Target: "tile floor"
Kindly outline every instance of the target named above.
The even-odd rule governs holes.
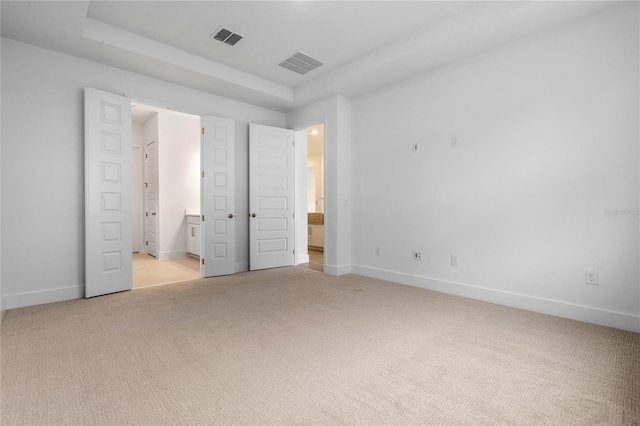
[[[149,255],[141,253],[133,253],[133,289],[157,285],[198,279],[200,276],[200,270],[199,259],[192,257],[187,257],[159,260]]]

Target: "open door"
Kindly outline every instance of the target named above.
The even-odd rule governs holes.
[[[132,205],[131,182],[131,99],[90,88],[85,88],[85,219],[85,298],[132,289]]]
[[[209,277],[234,274],[235,270],[235,200],[235,124],[233,120],[209,116],[204,116],[201,154],[202,168],[201,203],[203,208],[201,214],[201,277]]]
[[[294,132],[290,130],[255,124],[250,124],[249,204],[250,212],[250,251],[249,270],[256,270],[286,266],[294,265],[294,213],[295,209],[294,202]]]
[[[158,166],[157,143],[155,140],[145,145],[144,150],[144,154],[145,158],[144,163],[144,175],[145,179],[144,196],[144,206],[145,210],[144,223],[144,227],[145,245],[146,253],[154,257],[158,258],[158,206],[159,208],[158,197],[159,190],[158,183]]]

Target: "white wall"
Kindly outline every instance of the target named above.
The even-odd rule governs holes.
[[[159,207],[159,258],[167,258],[187,256],[186,221],[185,210],[200,210],[200,140],[201,118],[197,116],[178,115],[170,112],[160,111],[158,115]]]
[[[348,274],[351,270],[351,137],[351,108],[349,99],[339,96],[333,96],[287,114],[287,127],[294,129],[301,129],[320,123],[324,124],[326,151],[325,163],[325,248],[325,273],[336,275]],[[306,162],[304,162],[301,170],[296,171],[299,177],[302,172],[306,177]]]
[[[132,145],[135,146],[143,147],[145,142],[144,141],[144,128],[145,128],[143,123],[133,122],[132,123]]]
[[[236,119],[236,215],[248,218],[248,122],[284,127],[286,117],[281,113],[235,101],[3,38],[2,43],[2,124],[2,186],[1,203],[3,227],[2,240],[2,291],[9,308],[84,296],[84,209],[83,88],[87,86],[114,93],[143,97],[186,107],[212,115]],[[237,262],[246,264],[248,260],[248,221],[236,223],[237,237]]]
[[[353,101],[354,216],[353,269],[356,273],[640,332],[639,247],[637,210],[639,206],[639,60],[638,3],[615,8],[605,12],[403,84]],[[599,286],[585,285],[586,269],[599,271]],[[631,216],[607,217],[604,211],[618,209],[632,212]],[[412,250],[422,250],[424,261],[412,261]],[[459,267],[450,266],[450,254],[459,255]],[[459,147],[451,148],[450,137],[457,136]],[[418,154],[411,151],[413,142],[421,145]],[[382,247],[382,256],[375,256],[375,246]]]
[[[309,212],[315,212],[322,213],[324,205],[324,200],[317,201],[322,197],[324,197],[324,160],[323,155],[315,155],[313,156],[309,156],[307,162],[307,166],[313,168],[315,173],[314,180],[315,187],[314,188],[314,194],[315,194],[313,203],[312,208]]]

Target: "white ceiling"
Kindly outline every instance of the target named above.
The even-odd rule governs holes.
[[[205,91],[282,111],[288,111],[332,94],[355,97],[507,44],[611,6],[611,1],[536,2],[446,1],[89,1],[1,1],[2,36]],[[326,63],[303,77],[277,64],[298,49]],[[244,36],[233,48],[208,37],[222,25]]]

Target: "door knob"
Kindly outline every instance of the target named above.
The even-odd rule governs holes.
[[[257,216],[255,215],[257,214],[253,213],[252,212],[251,217],[255,217],[254,218]]]
[[[150,214],[153,216],[156,216],[156,213],[154,212]]]
[[[229,214],[228,217],[229,219],[233,218],[233,214]]]

